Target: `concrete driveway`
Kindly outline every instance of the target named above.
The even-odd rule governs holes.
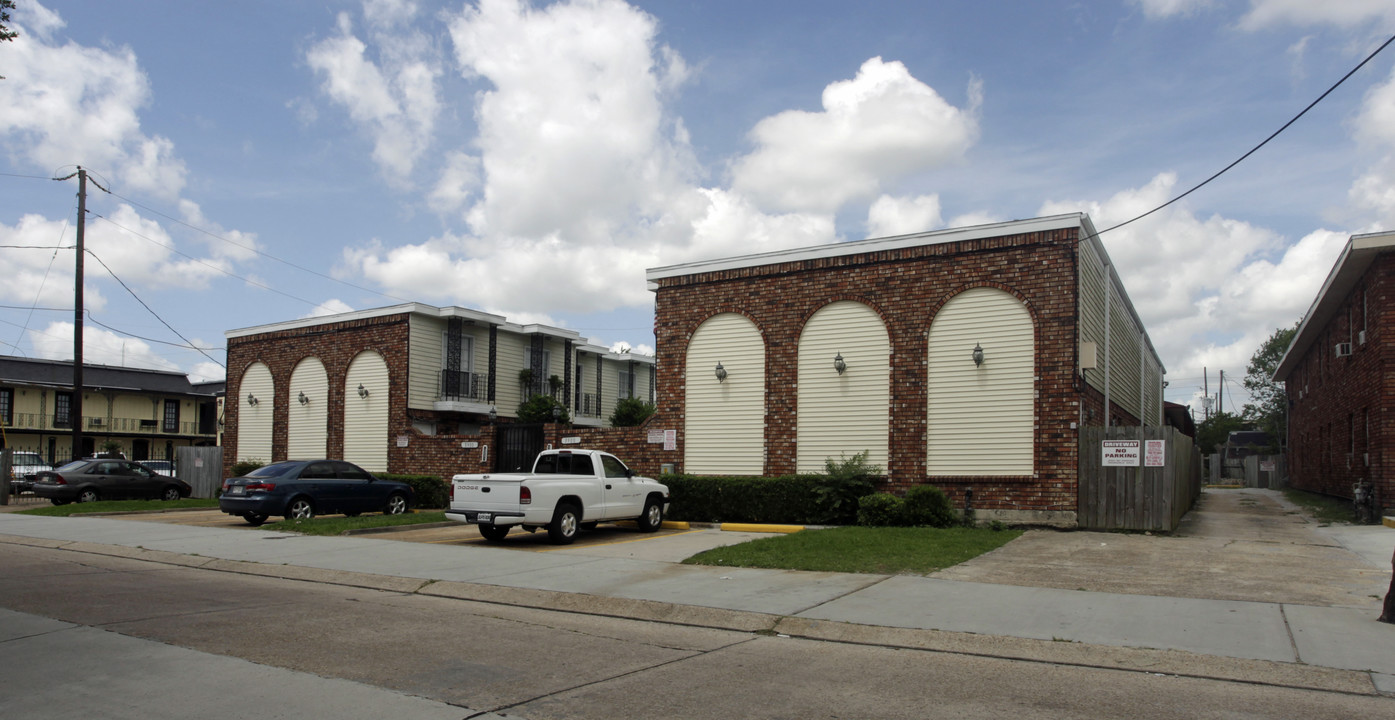
[[[1390,582],[1395,530],[1381,526],[1323,526],[1308,518],[1275,490],[1241,489],[1207,489],[1177,531],[1170,535],[1072,531],[1032,530],[1002,548],[934,574],[934,578],[1023,586],[1171,597],[1249,601],[1359,608],[1377,613]]]

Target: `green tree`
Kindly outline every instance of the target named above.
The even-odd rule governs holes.
[[[565,405],[549,395],[535,395],[528,400],[520,404],[517,411],[518,421],[524,423],[544,423],[553,422],[570,423],[570,415]]]
[[[1196,443],[1202,454],[1209,454],[1217,452],[1218,446],[1224,444],[1230,432],[1246,429],[1247,425],[1242,418],[1231,413],[1219,412],[1197,425]]]
[[[1260,347],[1251,358],[1243,383],[1251,398],[1251,402],[1245,404],[1242,413],[1243,418],[1257,428],[1269,434],[1271,441],[1268,451],[1277,452],[1286,437],[1287,419],[1287,395],[1283,383],[1272,380],[1274,372],[1292,342],[1297,330],[1297,323],[1293,327],[1277,329]]]
[[[17,32],[10,30],[8,24],[10,20],[10,16],[9,11],[15,8],[13,0],[0,0],[0,41],[12,41],[19,36]]]
[[[609,419],[611,426],[616,427],[633,427],[641,424],[655,413],[655,405],[637,398],[623,398],[617,401],[615,409]]]

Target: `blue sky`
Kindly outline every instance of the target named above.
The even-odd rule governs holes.
[[[224,330],[408,301],[460,305],[575,329],[599,342],[652,351],[652,297],[644,287],[645,268],[723,256],[1082,210],[1102,229],[1150,209],[1204,179],[1265,138],[1395,32],[1395,4],[1387,0],[1120,0],[1092,2],[710,2],[587,0],[560,2],[259,1],[224,3],[18,1],[11,26],[22,34],[0,52],[0,268],[0,353],[71,359],[75,181],[51,182],[82,164],[112,195],[94,190],[89,200],[87,279],[86,360],[167,369],[220,380]],[[1228,371],[1228,408],[1250,355],[1273,330],[1302,317],[1348,235],[1395,227],[1395,52],[1388,49],[1291,129],[1245,163],[1173,208],[1103,238],[1168,370],[1168,400],[1194,402],[1205,368]]]

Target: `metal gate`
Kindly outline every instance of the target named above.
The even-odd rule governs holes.
[[[526,472],[531,470],[535,457],[545,448],[545,439],[544,424],[507,424],[499,427],[496,434],[495,472]]]

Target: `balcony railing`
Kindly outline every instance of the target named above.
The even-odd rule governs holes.
[[[158,435],[215,435],[215,432],[199,432],[199,423],[195,421],[183,421],[178,423],[177,430],[167,431],[162,420],[117,417],[109,418],[102,416],[83,416],[82,428],[84,432],[100,434],[109,433]],[[71,430],[70,418],[58,423],[51,414],[29,413],[14,413],[13,421],[5,426],[12,429],[67,432]]]
[[[487,398],[487,375],[483,374],[446,370],[442,370],[440,374],[438,394],[439,399],[447,401],[462,401],[485,402]]]
[[[585,393],[581,395],[580,402],[574,414],[579,417],[586,417],[597,418],[601,417],[601,408],[600,397],[595,394],[589,394]]]

